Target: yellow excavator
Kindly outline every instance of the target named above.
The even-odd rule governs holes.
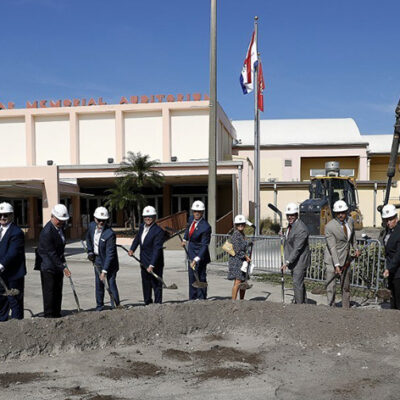
[[[325,226],[333,217],[333,204],[338,200],[344,200],[349,207],[350,214],[354,220],[356,230],[362,229],[362,215],[358,206],[358,196],[355,179],[352,177],[340,175],[340,166],[338,161],[330,161],[325,164],[325,171],[323,175],[312,178],[309,188],[310,195],[309,198],[300,204],[300,218],[308,227],[311,235],[323,235],[325,232]]]

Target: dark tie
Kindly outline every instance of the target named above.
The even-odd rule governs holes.
[[[346,239],[348,239],[348,231],[345,223],[343,223],[343,229]]]

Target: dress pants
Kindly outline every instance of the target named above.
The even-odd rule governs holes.
[[[153,303],[152,296],[152,289],[154,292],[154,302],[160,304],[162,303],[162,283],[152,275],[146,271],[142,267],[141,269],[142,287],[145,306],[146,305]],[[163,268],[155,268],[154,273],[161,277],[163,273]]]
[[[304,282],[305,275],[306,273],[306,268],[305,268],[301,266],[296,266],[295,268],[291,270],[292,277],[293,279],[294,299],[296,304],[301,304],[305,303],[306,297],[306,290]]]
[[[340,276],[340,282],[342,290],[341,289],[342,301],[342,308],[350,308],[350,266],[343,270]],[[336,278],[327,286],[327,300],[329,306],[335,306],[336,284]],[[331,266],[327,266],[326,278],[328,282],[335,274],[334,270]]]
[[[41,270],[41,278],[43,299],[44,317],[47,318],[57,318],[61,317],[62,292],[63,288],[63,278],[64,274],[62,270],[58,271]]]
[[[104,292],[105,286],[103,282],[99,278],[99,277],[95,270],[95,284],[96,310],[101,311],[104,306]],[[114,305],[113,301],[110,297],[111,305],[112,307],[117,306],[120,304],[119,294],[116,282],[117,271],[107,273],[106,278],[111,292],[117,304]],[[94,268],[97,268],[101,275],[101,267],[95,265]]]
[[[4,291],[2,287],[0,287],[2,291],[0,294],[0,321],[6,321],[10,318],[9,314],[11,309],[11,319],[23,319],[24,315],[24,277],[14,280],[10,280],[3,278],[9,290],[10,289],[18,289],[20,293],[16,296],[3,296]]]
[[[389,287],[391,291],[391,297],[390,301],[392,310],[393,309],[400,309],[400,278],[394,278],[389,277]]]
[[[190,263],[188,260],[188,265],[189,287],[189,300],[203,299],[207,299],[207,288],[196,288],[191,285],[196,281],[194,273],[190,265]],[[199,276],[199,280],[202,282],[207,282],[207,270],[206,272],[207,264],[199,263],[195,266]]]

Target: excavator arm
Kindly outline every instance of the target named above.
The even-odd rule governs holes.
[[[386,188],[384,203],[378,206],[378,210],[381,214],[383,208],[389,201],[391,185],[392,185],[392,180],[395,174],[397,160],[399,148],[400,126],[400,99],[395,111],[396,115],[396,120],[394,128],[394,132],[391,151],[390,158],[388,166],[387,175],[388,178]]]

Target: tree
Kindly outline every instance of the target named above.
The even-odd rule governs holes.
[[[116,172],[117,177],[115,188],[109,189],[107,199],[106,205],[115,209],[122,210],[126,213],[126,209],[129,209],[129,218],[136,226],[136,219],[134,209],[136,207],[140,224],[141,219],[141,209],[145,204],[145,198],[142,192],[144,186],[161,187],[164,182],[164,177],[159,171],[155,170],[158,162],[150,159],[150,155],[143,155],[139,152],[137,153],[129,152]]]

